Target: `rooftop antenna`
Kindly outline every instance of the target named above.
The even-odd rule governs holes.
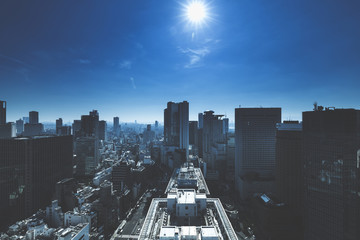
[[[313,103],[314,109],[312,110],[317,111],[318,109],[318,103],[316,101]]]

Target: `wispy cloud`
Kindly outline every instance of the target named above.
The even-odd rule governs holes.
[[[82,64],[89,64],[92,62],[88,59],[79,59],[78,62]]]
[[[123,60],[125,61],[120,62],[119,67],[122,69],[131,69],[132,65],[132,61],[128,60]]]
[[[137,89],[136,88],[135,82],[133,77],[130,77],[130,80],[132,84],[133,89]]]
[[[0,58],[4,59],[8,61],[14,62],[15,63],[20,64],[24,66],[28,66],[30,65],[24,62],[25,61],[20,60],[17,58],[11,57],[1,54],[0,53]]]
[[[184,68],[194,68],[199,67],[202,65],[200,64],[203,58],[211,52],[209,48],[207,47],[203,47],[201,48],[195,49],[191,49],[189,48],[185,49],[179,48],[182,53],[186,54],[189,58],[189,62],[185,64]]]

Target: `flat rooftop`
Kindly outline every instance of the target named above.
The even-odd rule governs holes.
[[[188,222],[189,224],[183,224],[185,219],[179,219],[182,217],[177,217],[167,209],[167,198],[154,198],[150,206],[139,235],[139,240],[166,239],[174,239],[175,236],[179,236],[179,239],[215,239],[234,240],[238,240],[238,238],[219,199],[215,198],[206,198],[206,210],[201,214]],[[196,222],[201,224],[190,224]]]
[[[182,166],[181,168],[175,169],[170,179],[166,189],[165,190],[165,194],[166,194],[170,192],[174,189],[189,188],[190,186],[179,187],[179,183],[182,184],[194,184],[194,182],[196,182],[196,186],[195,188],[198,193],[205,193],[206,195],[210,195],[210,193],[207,185],[201,170],[200,168],[195,168],[192,166],[185,166],[187,167]]]

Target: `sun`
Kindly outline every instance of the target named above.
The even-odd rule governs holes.
[[[183,16],[185,21],[188,22],[189,26],[195,27],[197,29],[201,27],[207,23],[210,19],[210,9],[208,3],[204,0],[188,0],[185,4],[181,4],[183,7]]]
[[[204,3],[199,1],[192,1],[194,2],[190,2],[186,8],[186,15],[189,21],[195,24],[199,24],[200,23],[206,19],[207,15],[206,7]]]

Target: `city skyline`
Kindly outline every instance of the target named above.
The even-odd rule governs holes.
[[[7,101],[7,120],[14,122],[21,117],[27,116],[29,111],[39,111],[40,122],[53,122],[60,117],[69,123],[95,108],[104,120],[111,122],[114,116],[119,116],[121,122],[150,123],[162,119],[163,110],[168,101],[178,102],[186,100],[190,103],[190,120],[197,120],[197,114],[209,109],[226,115],[234,123],[234,109],[238,107],[281,107],[283,120],[301,120],[301,112],[312,109],[313,102],[338,108],[359,108],[357,90],[360,85],[358,78],[360,32],[355,24],[360,20],[356,10],[358,3],[346,4],[336,1],[303,1],[290,4],[285,1],[260,2],[230,1],[223,5],[220,1],[206,1],[210,18],[201,26],[193,26],[184,19],[184,6],[179,1],[163,1],[161,5],[154,1],[127,1],[104,3],[63,2],[59,3],[3,1],[0,5],[2,27],[0,34],[8,37],[0,39],[0,93],[2,100]]]

